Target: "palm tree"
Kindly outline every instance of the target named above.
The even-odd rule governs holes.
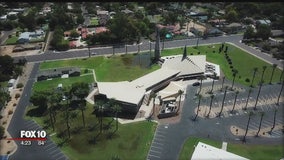
[[[259,90],[256,98],[256,102],[254,108],[255,111],[256,109],[256,105],[257,107],[258,100],[260,93],[263,83],[263,82],[262,80],[259,84]]]
[[[232,111],[231,109],[231,113],[234,113],[235,106],[237,97],[239,93],[238,89],[235,93],[235,95]]]
[[[198,94],[199,95],[201,91],[202,87],[202,83],[205,78],[205,77],[206,76],[202,75],[198,78],[200,81],[200,86]]]
[[[260,121],[259,126],[256,136],[257,138],[260,131],[262,123],[263,117],[265,113],[263,111],[261,112],[260,113],[261,118]]]
[[[246,142],[246,137],[248,130],[251,117],[253,114],[253,113],[251,110],[249,113],[249,118],[247,124],[246,130],[243,138],[243,142]]]
[[[235,78],[238,73],[238,72],[235,68],[233,71],[233,79],[232,83],[231,90],[233,90],[234,82],[235,82]]]
[[[279,103],[280,97],[283,89],[284,83],[284,79],[282,82],[282,85],[278,96],[277,103],[275,104],[279,105]]]
[[[278,110],[276,109],[274,109],[274,115],[273,120],[273,124],[271,130],[268,132],[270,135],[275,127],[276,118],[276,114]]]
[[[224,82],[225,80],[225,76],[223,76],[222,79],[222,86],[220,90],[221,92],[223,89]]]
[[[183,91],[182,90],[178,90],[179,100],[179,106],[177,112],[176,110],[176,114],[178,114],[178,112],[180,109],[181,97],[183,93]]]
[[[245,110],[247,109],[247,107],[250,95],[252,91],[251,87],[248,91],[248,97],[247,98],[245,107],[242,109]]]
[[[83,99],[88,96],[89,90],[89,88],[88,83],[80,82],[79,82],[77,83],[72,84],[71,91],[72,95],[73,94],[80,99],[79,108],[80,109],[82,114],[83,125],[85,128],[85,118],[84,113],[86,102],[87,101]]]
[[[274,73],[275,70],[277,66],[277,64],[273,64],[272,67],[272,71],[269,84],[272,84],[272,80]]]
[[[71,136],[70,131],[70,125],[69,121],[70,117],[69,112],[70,102],[72,98],[71,88],[69,87],[63,89],[64,95],[66,97],[67,103],[64,108],[65,110],[64,117],[66,124],[66,126],[68,134],[68,138],[72,137]]]
[[[281,83],[281,81],[284,71],[284,69],[283,69],[279,78],[279,83]]]
[[[99,115],[100,130],[100,133],[102,133],[103,118],[103,114],[105,109],[105,104],[101,101],[99,101],[95,103],[94,108],[94,109],[98,111]]]
[[[208,92],[212,94],[213,93],[214,83],[214,81],[215,83],[214,78],[216,78],[216,73],[214,71],[213,76],[213,77],[212,81],[213,79],[211,88],[212,89]]]
[[[253,87],[253,83],[255,78],[256,72],[257,74],[258,68],[256,66],[253,70],[253,74],[252,81],[250,87]]]
[[[115,113],[116,121],[116,132],[118,129],[118,113],[121,112],[121,108],[120,105],[116,104],[115,103],[112,107],[113,112]]]
[[[263,80],[264,73],[267,68],[267,66],[263,66],[263,69],[261,79],[260,81],[264,81]]]
[[[203,96],[199,94],[198,96],[199,102],[198,103],[197,112],[193,120],[194,121],[196,121],[197,117],[199,113],[200,104],[202,97]]]
[[[225,86],[225,90],[224,97],[223,97],[221,109],[217,117],[220,117],[222,113],[224,105],[224,103],[227,91],[228,87],[229,86]]]
[[[210,95],[211,100],[210,103],[209,111],[206,117],[209,117],[211,112],[213,100],[215,96],[214,95],[213,93],[212,95]]]

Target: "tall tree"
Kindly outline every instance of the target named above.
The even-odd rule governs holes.
[[[221,109],[217,117],[220,117],[222,113],[224,106],[224,102],[225,100],[228,87],[229,86],[225,86],[225,91],[222,102]]]
[[[261,90],[263,83],[263,82],[262,80],[259,84],[259,88],[258,93],[256,98],[255,107],[254,105],[254,110],[256,110],[256,105],[257,107],[258,100]]]
[[[194,121],[196,121],[198,114],[199,114],[200,106],[201,99],[203,98],[202,95],[199,94],[198,97],[199,102],[198,100],[197,112],[193,120]]]
[[[234,113],[235,106],[237,97],[239,93],[238,89],[235,93],[235,95],[232,111],[231,109],[231,113]]]
[[[213,100],[215,96],[213,95],[215,94],[211,94],[210,97],[211,101],[210,102],[209,111],[206,117],[209,117],[211,112]]]
[[[279,103],[281,95],[283,88],[284,84],[284,80],[283,79],[280,91],[278,96],[277,103],[275,104],[279,105]]]
[[[249,113],[249,118],[247,124],[245,133],[243,138],[243,142],[246,142],[246,138],[249,126],[251,118],[251,117],[253,114],[253,113],[251,110]]]
[[[252,26],[248,26],[245,32],[244,31],[243,39],[254,39],[256,34],[255,35],[254,28]]]
[[[263,66],[262,74],[261,79],[261,80],[259,81],[264,82],[263,79],[264,74],[266,69],[267,69],[267,66]]]
[[[274,110],[273,123],[273,124],[270,131],[267,133],[272,134],[273,129],[275,128],[276,118],[276,114],[278,110],[278,109],[275,108]]]
[[[277,66],[277,64],[273,64],[272,67],[272,71],[269,84],[272,84],[272,80],[274,73],[275,70]]]
[[[223,76],[222,79],[222,86],[220,90],[221,91],[223,91],[224,82],[225,80],[225,76]]]
[[[205,78],[205,77],[206,76],[202,75],[199,77],[198,78],[200,81],[200,86],[198,94],[199,95],[201,91],[202,87],[202,83]]]
[[[86,105],[86,101],[83,99],[86,98],[88,95],[89,91],[89,87],[88,83],[80,82],[79,82],[72,84],[72,86],[71,90],[72,94],[73,94],[80,99],[79,108],[80,109],[82,114],[83,125],[85,128],[85,119],[84,112]]]
[[[102,133],[103,119],[104,112],[106,108],[106,107],[105,103],[101,101],[97,101],[94,106],[95,111],[97,111],[99,116],[100,129],[100,133]]]
[[[238,70],[233,70],[233,79],[232,83],[231,90],[233,90],[234,82],[235,82],[235,78],[238,73]]]
[[[121,108],[119,104],[114,104],[111,109],[112,109],[115,114],[116,122],[116,132],[118,129],[118,113],[121,112]]]
[[[182,97],[183,91],[182,90],[178,90],[179,100],[179,106],[177,112],[176,110],[177,115],[180,109],[181,99],[181,95]]]
[[[256,72],[257,74],[258,69],[259,68],[255,67],[253,69],[253,75],[250,87],[253,87],[253,83],[255,78]]]
[[[215,81],[214,80],[216,77],[216,73],[214,71],[212,81],[211,91],[210,89],[209,93],[212,94],[213,93],[214,83]]]
[[[263,117],[265,113],[266,112],[261,111],[263,112],[260,112],[260,116],[261,116],[259,125],[258,130],[256,136],[257,138],[259,135],[259,133],[261,128]]]
[[[259,24],[261,25],[257,26],[257,31],[256,36],[260,38],[262,38],[262,40],[268,40],[268,38],[272,35],[271,30],[269,26],[265,24]]]
[[[250,88],[249,87],[248,94],[248,95],[245,106],[243,109],[244,110],[248,109],[247,108],[248,102],[250,97],[250,93],[251,94],[253,90]]]

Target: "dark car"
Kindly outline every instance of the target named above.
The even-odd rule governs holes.
[[[191,85],[194,86],[199,86],[200,84],[200,82],[195,82]]]

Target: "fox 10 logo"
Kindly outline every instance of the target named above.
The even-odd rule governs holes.
[[[38,141],[38,145],[44,145],[46,140],[47,140],[46,136],[46,134],[47,136],[46,131],[42,130],[38,131],[34,130],[21,130],[20,133],[20,137],[23,141],[21,142],[24,142],[23,146],[26,142],[26,144],[31,144],[31,141]]]

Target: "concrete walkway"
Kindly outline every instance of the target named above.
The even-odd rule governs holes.
[[[222,145],[222,150],[225,150],[226,152],[227,148],[227,142],[223,142]]]

